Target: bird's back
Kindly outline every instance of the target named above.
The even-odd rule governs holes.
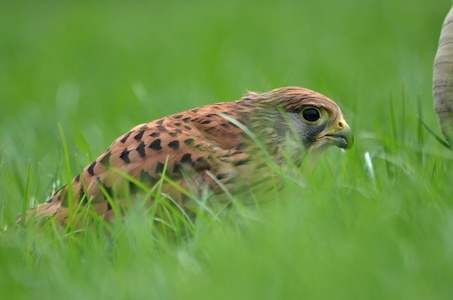
[[[29,211],[28,215],[34,218],[55,216],[58,224],[66,222],[68,217],[68,208],[71,201],[73,210],[89,202],[98,215],[111,215],[112,207],[107,198],[119,199],[136,193],[138,189],[134,182],[139,182],[150,188],[156,185],[164,174],[173,184],[164,181],[160,186],[161,192],[170,194],[173,200],[183,207],[187,206],[189,199],[174,186],[175,184],[186,190],[200,190],[209,188],[214,191],[220,189],[219,184],[230,187],[235,173],[244,172],[240,169],[250,158],[243,150],[246,143],[246,134],[228,119],[230,117],[241,122],[243,113],[247,108],[241,105],[240,101],[236,101],[203,106],[137,126],[115,140],[109,148],[72,180],[70,186],[66,185],[56,192],[48,201]]]

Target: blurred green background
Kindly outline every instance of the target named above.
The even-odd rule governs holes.
[[[451,0],[391,0],[369,1],[354,0],[206,1],[0,1],[0,208],[4,224],[20,211],[29,167],[30,177],[28,196],[42,202],[50,195],[53,178],[64,174],[64,160],[58,124],[63,126],[74,176],[77,168],[76,158],[84,165],[104,151],[114,139],[135,125],[200,105],[239,99],[247,90],[262,91],[289,85],[303,86],[325,94],[339,103],[356,135],[356,146],[346,157],[337,149],[329,151],[308,180],[307,202],[268,214],[267,226],[245,230],[221,230],[222,226],[179,247],[170,247],[169,254],[149,254],[146,242],[117,250],[123,260],[100,254],[85,254],[86,248],[50,246],[55,241],[47,240],[32,254],[13,241],[0,247],[1,291],[11,297],[56,298],[179,299],[340,299],[447,299],[451,297],[453,238],[451,200],[451,155],[420,127],[418,115],[440,135],[432,105],[431,81],[432,66],[442,22],[451,4]],[[365,170],[364,153],[368,151],[376,154],[376,182],[372,185]],[[101,243],[93,252],[104,249]]]
[[[415,126],[416,100],[421,97],[427,122],[437,129],[431,105],[431,70],[441,24],[450,1],[350,1],[169,1],[164,3],[159,1],[2,1],[0,15],[0,125],[1,151],[8,162],[4,168],[4,182],[8,180],[10,169],[18,169],[21,175],[31,159],[33,175],[44,178],[58,169],[62,150],[57,123],[62,124],[71,153],[77,152],[81,156],[82,164],[102,153],[115,138],[137,124],[204,104],[239,99],[247,90],[264,91],[283,86],[294,85],[306,87],[325,94],[339,102],[357,135],[359,146],[363,140],[361,134],[373,135],[378,125],[383,132],[389,130],[389,96],[398,97],[395,102],[396,109],[401,110],[402,104],[398,102],[404,92],[408,116],[405,126]],[[13,190],[6,190],[4,197],[13,200],[19,196]]]

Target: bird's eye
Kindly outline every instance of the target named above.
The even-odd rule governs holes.
[[[318,109],[314,108],[307,108],[303,110],[301,116],[302,114],[303,119],[311,123],[318,121],[320,118],[320,113]]]

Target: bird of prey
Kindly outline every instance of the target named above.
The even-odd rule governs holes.
[[[269,171],[265,159],[270,157],[276,164],[284,164],[287,157],[284,153],[288,146],[293,145],[290,157],[295,164],[300,164],[306,153],[319,153],[329,146],[334,145],[344,149],[351,149],[353,142],[353,135],[339,107],[335,102],[323,95],[305,88],[295,87],[284,87],[262,93],[250,92],[239,100],[202,106],[137,126],[115,140],[109,148],[72,180],[70,184],[61,188],[46,202],[29,211],[26,222],[41,217],[54,217],[59,225],[67,222],[70,211],[89,203],[93,206],[95,213],[108,221],[113,216],[112,207],[112,199],[119,202],[126,189],[131,196],[136,192],[137,182],[156,192],[155,184],[162,180],[159,190],[184,209],[190,207],[192,201],[182,189],[193,191],[210,190],[214,195],[227,190],[232,193],[244,189],[250,188]]]

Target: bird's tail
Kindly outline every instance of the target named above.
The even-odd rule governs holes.
[[[41,204],[34,208],[32,208],[27,211],[25,216],[21,215],[19,215],[16,219],[17,224],[22,225],[22,224],[26,226],[32,221],[38,221],[42,220],[47,219],[58,214],[58,217],[61,218],[62,209],[60,205],[56,205],[55,203],[46,203],[48,202]],[[23,223],[21,218],[25,218],[25,222]]]
[[[67,208],[61,206],[61,201],[59,201],[61,194],[65,194],[68,186],[64,186],[64,187],[57,191],[49,200],[44,203],[40,204],[34,208],[28,209],[25,215],[19,215],[16,219],[17,224],[27,226],[30,222],[35,221],[43,221],[51,217],[55,216],[59,219],[64,218],[67,213]]]

